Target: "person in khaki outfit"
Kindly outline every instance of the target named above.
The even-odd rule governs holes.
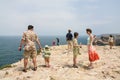
[[[73,41],[73,36],[70,29],[69,29],[67,34],[66,35],[66,40],[68,44],[68,52],[72,50],[72,47],[73,43],[72,45]]]
[[[26,72],[27,72],[27,68],[26,70],[28,62],[28,58],[31,57],[33,61],[34,67],[34,69],[32,70],[36,71],[37,69],[37,65],[36,60],[37,52],[35,44],[35,41],[38,45],[40,50],[41,49],[41,45],[37,36],[33,30],[34,27],[31,25],[29,25],[28,28],[28,30],[24,32],[21,40],[20,45],[18,49],[19,49],[20,52],[22,48],[22,45],[24,45],[24,49],[23,47],[24,51],[24,55],[23,53],[24,57],[24,67],[23,71]]]
[[[108,40],[110,47],[111,50],[114,44],[114,39],[112,35],[110,35]]]
[[[78,68],[77,63],[77,58],[78,54],[81,55],[80,50],[81,46],[82,48],[81,43],[79,46],[78,42],[78,38],[79,34],[76,32],[74,33],[73,46],[73,66],[74,68]]]

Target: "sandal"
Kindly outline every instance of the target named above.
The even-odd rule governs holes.
[[[93,69],[95,67],[91,66],[88,66],[88,69]]]
[[[49,66],[45,66],[48,68],[50,68],[50,65],[47,65]]]
[[[34,67],[33,70],[36,71],[37,69],[37,67]]]
[[[25,69],[21,70],[24,72],[27,72],[27,70]]]

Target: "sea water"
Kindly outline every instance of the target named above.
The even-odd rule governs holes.
[[[19,61],[22,57],[23,59],[23,49],[22,51],[18,51],[19,43],[20,45],[21,36],[0,36],[0,67],[4,65],[13,63]],[[55,39],[58,38],[59,38],[60,42],[60,45],[64,45],[67,44],[66,39],[66,37],[64,36],[41,36],[39,37],[42,47],[44,47],[46,45],[52,46],[52,42],[57,40]],[[86,36],[82,36],[78,38],[78,43],[86,44],[88,42],[86,41],[87,37]]]

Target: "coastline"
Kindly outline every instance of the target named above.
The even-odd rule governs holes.
[[[0,62],[0,67],[5,65],[13,63],[19,61],[22,57],[23,59],[23,52],[18,51],[18,49],[21,38],[20,36],[2,36],[4,37],[0,37],[0,47],[1,45],[0,50],[0,60],[1,64]],[[56,40],[56,37],[58,37],[60,40],[60,45],[64,45],[67,44],[66,39],[66,37],[64,36],[49,36],[50,37],[46,36],[39,36],[40,41],[43,48],[45,45],[53,46],[52,45],[53,40]],[[86,44],[86,37],[82,36],[78,39],[79,44],[81,41],[82,44]]]
[[[43,60],[42,55],[38,55],[37,60],[38,65],[38,69],[35,73],[31,68],[33,67],[31,62],[29,59],[28,68],[28,72],[26,73],[22,72],[23,66],[23,58],[22,60],[12,64],[10,68],[5,68],[1,70],[0,71],[0,80],[89,80],[119,80],[120,78],[120,64],[119,66],[120,60],[120,53],[119,55],[120,50],[120,46],[114,46],[113,49],[110,50],[108,45],[104,46],[95,46],[100,57],[100,60],[95,63],[94,64],[94,69],[89,70],[88,68],[87,70],[87,66],[89,63],[87,51],[87,46],[85,45],[83,45],[81,50],[80,50],[82,54],[80,56],[79,54],[77,59],[78,63],[78,67],[80,68],[73,68],[72,65],[72,53],[71,51],[68,55],[66,48],[67,50],[67,46],[65,45],[61,45],[59,46],[49,47],[51,48],[51,52],[52,54],[50,59],[51,61],[51,66],[52,67],[48,68],[43,67],[44,63],[44,58]]]

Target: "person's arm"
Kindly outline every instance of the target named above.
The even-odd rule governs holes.
[[[68,35],[67,33],[66,36],[66,40],[67,42]]]
[[[91,46],[93,41],[93,37],[94,36],[90,35],[90,44],[89,45]]]
[[[25,37],[25,32],[24,32],[21,40],[20,43],[18,50],[21,51],[22,47],[23,43],[24,45]]]
[[[79,45],[76,44],[72,46],[76,47],[80,47],[81,48],[83,46]]]
[[[39,39],[35,42],[37,42],[39,49],[42,49],[41,43],[40,43]]]
[[[24,45],[24,41],[25,40],[21,39],[20,45],[18,49],[20,52],[22,48],[23,43]]]
[[[74,47],[82,47],[79,45],[74,45]]]
[[[73,41],[73,46],[76,47],[81,47],[81,45],[78,45],[76,41]]]
[[[42,47],[39,39],[38,38],[37,34],[36,37],[36,42],[38,45],[39,49],[42,49]]]

